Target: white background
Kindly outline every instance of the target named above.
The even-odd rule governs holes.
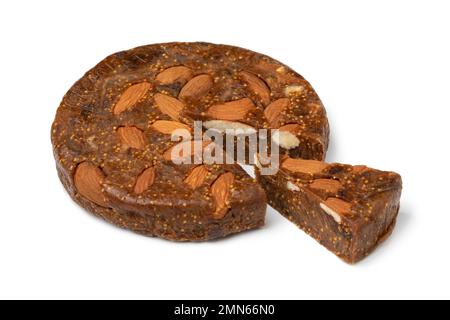
[[[80,1],[0,1],[1,174],[0,179],[0,298],[177,298],[181,299],[232,298],[449,298],[450,276],[449,237],[450,231],[448,146],[450,105],[450,5],[448,1],[242,1]],[[291,66],[312,83],[326,105],[332,129],[331,147],[327,160],[355,164],[364,164],[401,173],[405,183],[398,225],[392,237],[370,257],[355,266],[346,265],[270,208],[264,229],[209,243],[181,244],[139,236],[113,227],[89,215],[72,202],[57,178],[50,140],[50,127],[61,98],[73,83],[98,62],[111,53],[141,45],[169,41],[204,41],[237,45],[267,54]]]

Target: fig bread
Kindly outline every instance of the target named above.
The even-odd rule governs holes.
[[[227,128],[278,129],[283,133],[276,142],[286,156],[323,160],[327,149],[329,130],[325,109],[311,86],[305,79],[285,65],[264,55],[240,48],[206,43],[168,43],[145,46],[113,54],[102,61],[77,81],[64,97],[57,112],[52,128],[52,139],[58,174],[64,186],[75,201],[90,212],[116,225],[145,235],[180,241],[200,241],[213,239],[263,226],[266,209],[266,196],[262,187],[236,164],[174,164],[169,156],[179,142],[171,139],[171,133],[178,129],[193,130],[193,121],[202,120],[205,128],[223,130]]]

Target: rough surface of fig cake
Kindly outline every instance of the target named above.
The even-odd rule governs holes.
[[[389,236],[395,225],[402,187],[401,177],[397,173],[380,171],[363,166],[354,166],[339,164],[329,164],[319,161],[287,158],[282,161],[280,173],[274,176],[257,176],[267,193],[269,204],[319,242],[347,262],[354,263],[364,258],[380,244],[385,238]]]
[[[193,120],[203,120],[206,128],[222,130],[229,128],[280,128],[282,133],[276,140],[284,154],[294,157],[323,160],[327,148],[329,130],[325,111],[318,97],[308,82],[288,67],[266,56],[236,47],[203,43],[170,43],[145,46],[111,55],[85,74],[66,94],[58,110],[52,128],[52,139],[58,174],[64,186],[75,201],[92,213],[114,224],[146,235],[181,241],[210,240],[264,225],[266,202],[264,190],[237,165],[175,165],[166,155],[177,142],[171,141],[171,131],[179,128],[192,129]]]

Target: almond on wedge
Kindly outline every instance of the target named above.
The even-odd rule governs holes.
[[[122,127],[118,127],[117,132],[120,142],[124,145],[128,147],[139,149],[145,149],[145,148],[147,144],[147,140],[144,134],[141,130],[136,127],[132,126],[126,126]]]
[[[243,71],[239,73],[239,76],[247,83],[250,90],[260,97],[264,105],[266,105],[270,103],[270,90],[266,83],[261,78],[251,72]]]
[[[190,68],[183,66],[176,66],[165,69],[156,76],[156,81],[163,85],[166,85],[171,84],[177,82],[185,83],[190,80],[193,76],[193,72]]]
[[[148,90],[153,86],[147,82],[142,82],[133,85],[128,88],[122,93],[114,107],[113,110],[114,115],[117,115],[125,111],[134,107],[138,101],[142,99],[146,94]]]
[[[231,189],[234,182],[234,175],[230,171],[219,176],[216,180],[211,187],[211,193],[215,202],[216,208],[213,214],[214,219],[221,219],[225,216],[228,211],[229,207],[229,199],[231,195]]]
[[[255,106],[251,99],[247,98],[243,98],[238,100],[228,102],[221,104],[211,106],[207,111],[207,115],[211,117],[216,119],[223,120],[235,121],[244,120],[250,112],[256,110]]]
[[[205,165],[202,165],[195,167],[185,179],[184,182],[189,185],[192,189],[196,189],[201,186],[204,182],[209,172],[206,166]]]
[[[154,167],[150,167],[145,170],[137,177],[136,182],[134,188],[134,192],[137,194],[141,194],[147,190],[153,185],[155,178],[156,173]]]
[[[78,193],[93,202],[100,206],[106,207],[108,206],[104,195],[102,191],[102,184],[104,180],[105,176],[101,169],[94,165],[88,162],[81,162],[77,167],[74,176],[74,183]]]
[[[297,159],[287,158],[287,159],[283,161],[281,166],[282,168],[295,173],[295,172],[309,174],[314,174],[322,172],[322,171],[329,165],[325,163],[320,161],[310,160]]]
[[[197,76],[193,78],[188,82],[186,84],[181,90],[178,97],[179,99],[183,100],[187,98],[193,99],[197,99],[206,94],[212,87],[214,82],[211,76],[206,74],[202,74]]]
[[[337,180],[331,179],[315,179],[309,186],[310,188],[324,191],[336,194],[343,188],[342,184]]]
[[[351,203],[345,201],[338,198],[328,198],[325,202],[320,204],[320,207],[328,214],[333,217],[335,221],[339,224],[342,222],[342,217],[351,213],[351,209],[352,207]]]
[[[154,95],[154,100],[156,104],[162,113],[167,115],[171,118],[176,121],[179,121],[179,118],[182,111],[184,107],[183,103],[177,99],[164,94],[158,93]]]

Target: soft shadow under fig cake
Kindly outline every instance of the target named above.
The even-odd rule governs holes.
[[[399,176],[394,174],[380,174],[370,169],[356,169],[357,178],[352,178],[349,167],[333,174],[328,171],[306,176],[286,170],[286,161],[299,159],[314,160],[324,168],[330,168],[323,163],[328,145],[329,128],[325,110],[317,94],[305,79],[287,66],[267,56],[237,47],[204,43],[165,43],[145,46],[113,54],[102,61],[78,80],[63,98],[52,127],[52,139],[58,174],[64,186],[75,201],[90,212],[116,225],[142,234],[178,241],[202,241],[218,238],[263,226],[268,201],[279,211],[335,253],[350,262],[355,262],[372,250],[392,229],[397,214],[401,184]],[[193,131],[193,122],[202,120],[204,128],[224,133],[226,129],[258,130],[263,129],[280,129],[279,133],[272,142],[278,144],[283,161],[281,171],[273,176],[261,176],[257,182],[237,164],[175,164],[170,158],[170,152],[181,142],[170,139],[175,128]],[[318,191],[310,192],[309,184],[326,184]],[[366,184],[351,185],[365,178],[370,182]],[[345,213],[341,212],[337,205],[345,207]]]

